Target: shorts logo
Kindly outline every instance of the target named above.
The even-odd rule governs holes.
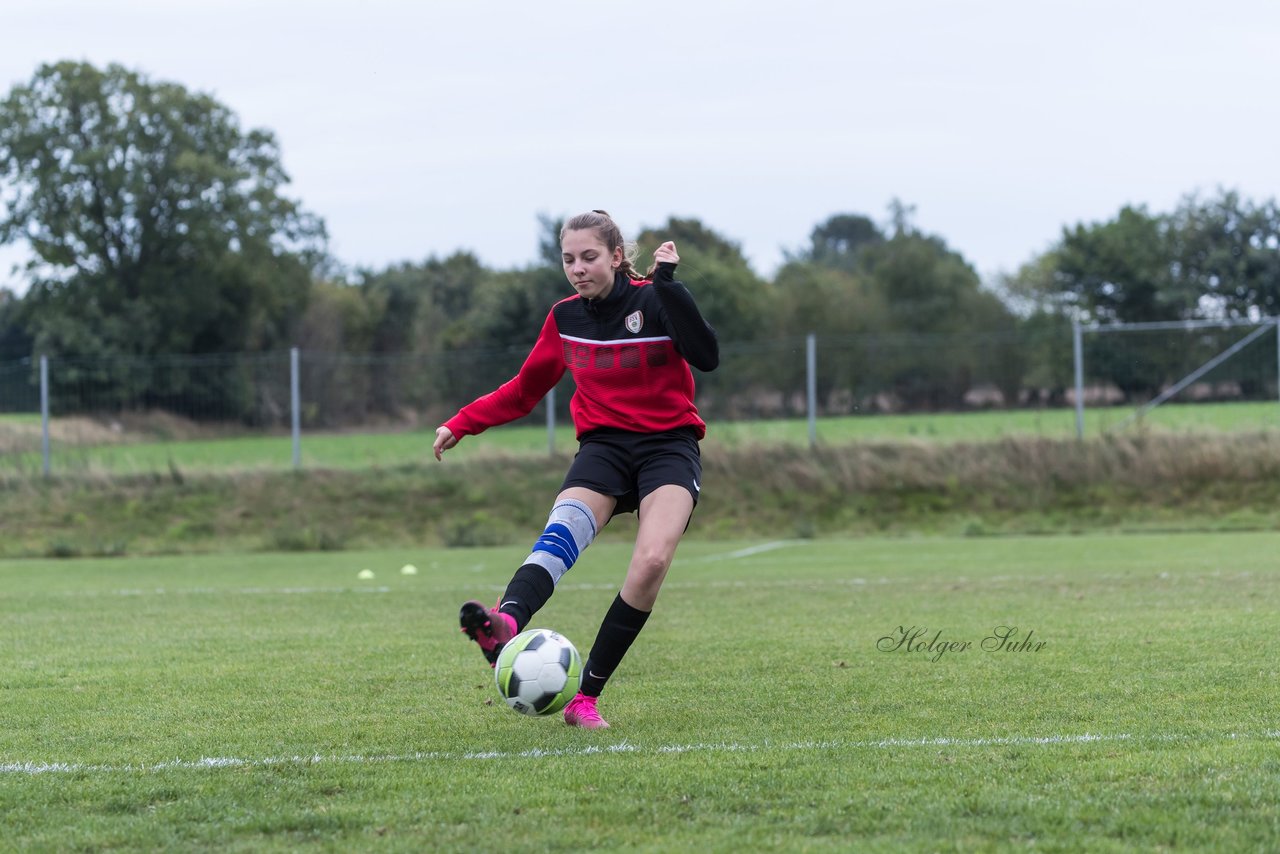
[[[628,331],[634,334],[639,332],[643,327],[644,320],[642,311],[636,311],[626,317],[625,321],[625,325]]]

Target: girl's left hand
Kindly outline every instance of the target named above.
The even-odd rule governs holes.
[[[679,257],[674,242],[666,241],[654,252],[655,263],[666,263],[679,264]]]

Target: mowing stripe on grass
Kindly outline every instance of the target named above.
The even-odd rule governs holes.
[[[41,597],[83,598],[88,599],[110,597],[180,596],[235,595],[251,596],[268,595],[361,594],[386,594],[392,592],[392,588],[388,586],[372,587],[283,587],[275,588],[261,587],[227,588],[198,587],[188,588],[127,588],[100,591],[73,589],[33,594]],[[16,598],[16,594],[6,594],[3,598]]]
[[[828,740],[783,743],[779,744],[730,742],[643,746],[624,741],[614,744],[552,749],[535,748],[523,751],[475,751],[459,752],[435,751],[380,755],[314,755],[252,759],[229,757],[203,757],[197,760],[172,760],[146,764],[98,764],[47,762],[20,762],[0,763],[0,774],[29,775],[69,773],[80,774],[142,773],[174,770],[210,770],[226,768],[250,768],[328,764],[368,764],[533,759],[611,754],[661,755],[695,753],[746,753],[764,751],[840,751],[937,747],[965,748],[1054,746],[1120,742],[1137,743],[1253,741],[1280,741],[1280,731],[1266,731],[1260,734],[1238,733],[1196,733],[1137,736],[1125,733],[963,738],[941,737],[911,739],[897,738],[850,741]]]
[[[396,590],[403,592],[407,587],[394,588],[390,586],[351,587],[347,586],[317,587],[168,588],[126,588],[99,591],[78,589],[43,591],[37,594],[0,592],[0,599],[12,599],[25,596],[79,598],[212,595],[240,595],[245,596],[284,595],[386,594]],[[743,589],[783,589],[913,585],[932,584],[936,576],[904,577],[803,577],[699,580],[671,579],[664,583],[663,590]],[[1180,573],[1156,572],[1088,575],[1090,581],[1131,583],[1139,581],[1158,581],[1168,584],[1190,584],[1210,580],[1245,580],[1254,577],[1256,573],[1215,571]],[[961,575],[947,576],[947,583],[989,588],[1005,586],[1052,585],[1080,582],[1082,578],[1063,573],[1043,574],[1029,572],[1025,575],[1001,575],[978,577]],[[448,593],[462,595],[482,590],[502,593],[506,585],[485,583],[481,584],[437,586],[431,588],[432,595]],[[556,590],[619,590],[618,582],[578,583],[562,582]],[[723,560],[731,558],[731,553],[698,560]]]
[[[228,588],[227,589],[206,587],[184,588],[119,589],[101,594],[90,591],[80,594],[89,597],[100,595],[129,596],[164,595],[208,595],[221,594],[244,595],[301,595],[324,594],[383,594],[391,592],[392,588],[385,586],[376,587],[290,587],[272,588],[262,587]],[[67,591],[72,595],[76,591]]]
[[[780,540],[765,543],[722,554],[715,554],[694,560],[693,562],[710,562],[722,560],[734,560],[768,552],[790,546],[796,545],[801,541],[791,540]]]

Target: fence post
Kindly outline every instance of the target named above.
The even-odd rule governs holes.
[[[40,400],[42,435],[42,474],[47,478],[51,472],[49,421],[49,398],[48,361],[47,356],[41,355],[39,363],[40,367]]]
[[[1082,331],[1079,319],[1073,319],[1072,325],[1073,337],[1073,345],[1075,392],[1076,433],[1079,440],[1084,438],[1084,393],[1083,370]]]
[[[292,457],[293,468],[297,470],[301,467],[300,450],[300,389],[299,366],[299,349],[293,346],[290,350],[290,377],[291,411]]]
[[[1276,350],[1277,358],[1277,395],[1280,400],[1280,314],[1275,317],[1275,324],[1277,344]]]
[[[811,449],[817,449],[816,421],[816,334],[808,333],[806,340],[806,380],[809,444]]]
[[[549,456],[554,456],[555,452],[556,402],[556,390],[553,386],[545,397],[548,450]]]

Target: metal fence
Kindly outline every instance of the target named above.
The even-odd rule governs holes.
[[[715,372],[697,375],[700,407],[721,419],[803,416],[811,368],[820,414],[1019,404],[1024,336],[997,334],[983,336],[924,335],[816,336],[721,344],[721,365]],[[106,415],[116,412],[161,410],[203,421],[239,422],[250,427],[282,427],[290,421],[290,352],[188,356],[123,357],[95,360],[48,357],[50,413]],[[303,426],[350,427],[372,422],[452,411],[515,375],[527,353],[526,347],[423,353],[364,354],[302,351],[299,363]],[[35,412],[39,404],[39,358],[0,365],[0,412]],[[815,341],[816,363],[807,362],[808,340]],[[1060,381],[1070,381],[1065,366]]]
[[[700,411],[715,421],[808,417],[811,436],[816,419],[863,414],[1046,406],[1067,408],[1077,403],[1141,405],[1176,385],[1226,346],[1232,329],[1171,325],[1122,335],[1076,334],[1074,359],[1071,327],[990,334],[813,335],[761,341],[721,343],[721,365],[714,373],[695,373]],[[144,414],[163,413],[248,434],[294,434],[306,431],[359,430],[433,426],[515,374],[528,353],[524,346],[431,353],[327,353],[314,351],[99,359],[40,358],[0,364],[0,412],[42,416],[45,468],[48,464],[48,420],[78,416],[109,424]],[[1176,390],[1181,399],[1277,399],[1280,344],[1263,330],[1246,346]],[[527,418],[530,423],[567,423],[573,380],[567,373],[554,393]]]
[[[1135,404],[1135,411],[1121,426],[1172,400],[1236,400],[1280,397],[1280,317],[1246,319],[1073,325],[1074,401],[1078,436],[1084,436],[1084,412],[1092,397],[1093,405]]]

